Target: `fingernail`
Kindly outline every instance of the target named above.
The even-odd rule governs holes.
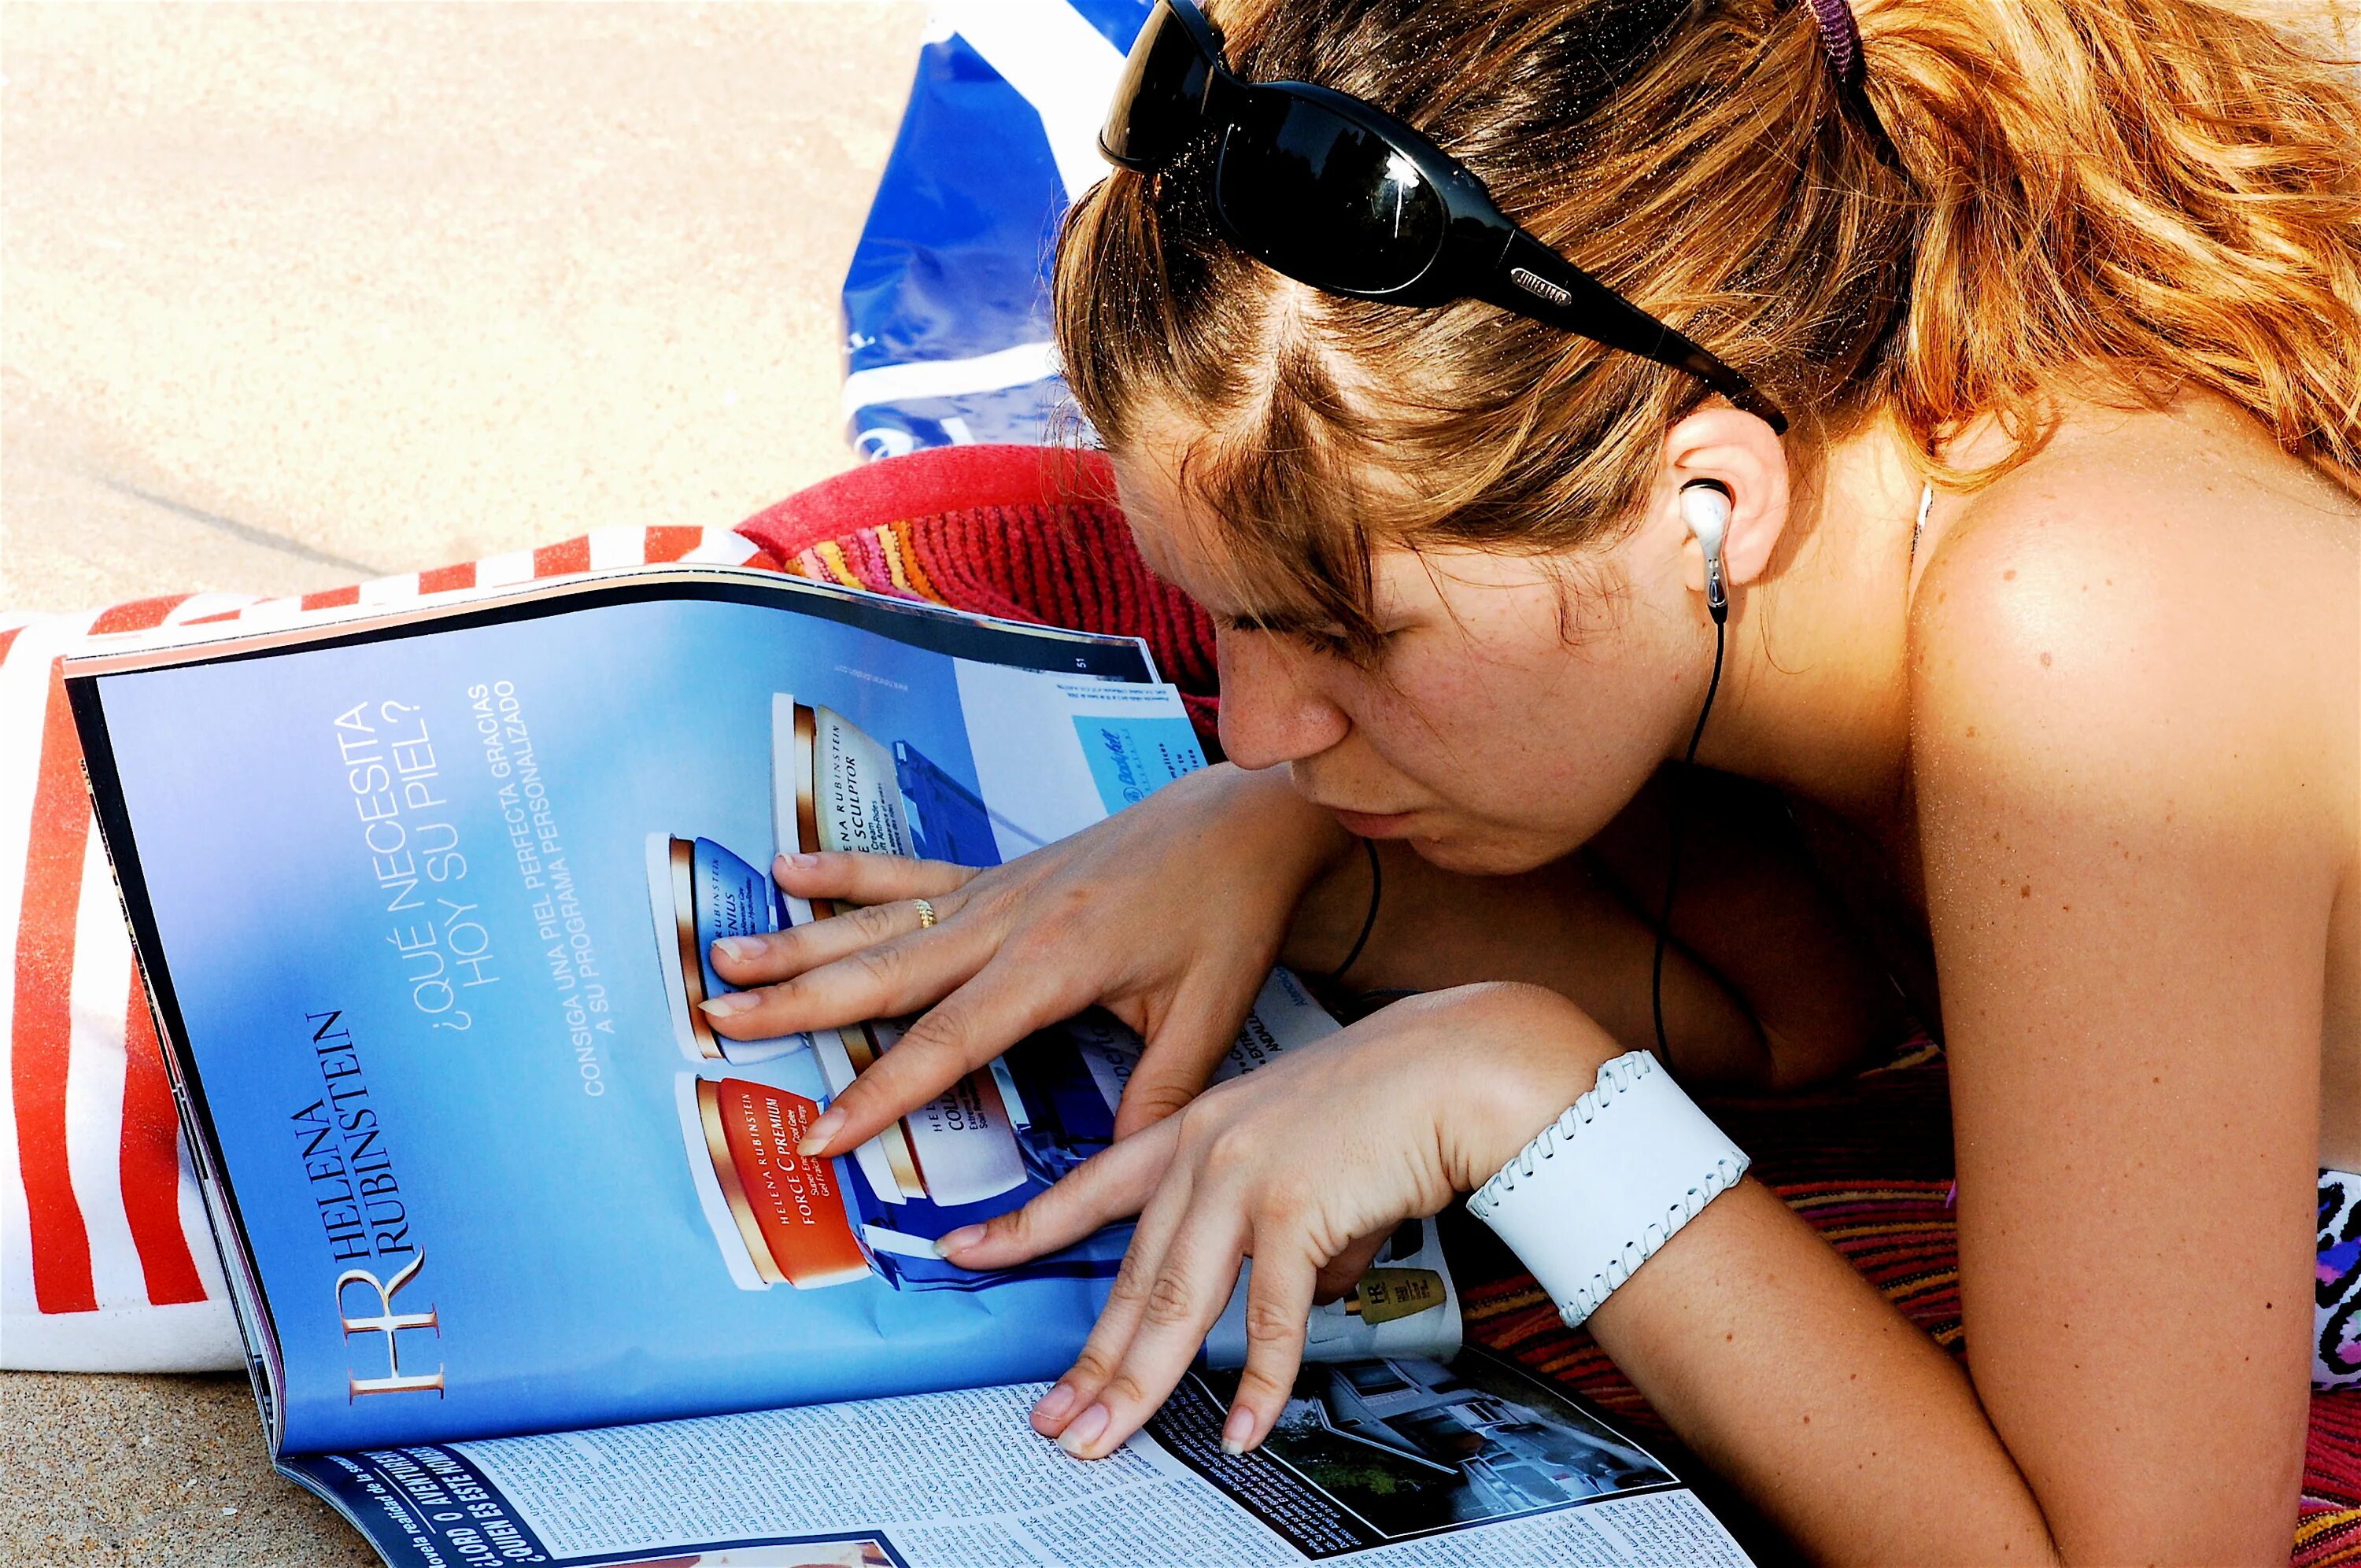
[[[713,948],[719,954],[730,959],[742,961],[759,956],[763,946],[752,938],[726,937],[717,939],[713,944]]]
[[[1040,1423],[1053,1426],[1064,1420],[1071,1411],[1078,1397],[1076,1391],[1061,1382],[1054,1387],[1038,1402],[1031,1413],[1034,1420]]]
[[[809,1124],[797,1145],[798,1155],[808,1157],[818,1156],[826,1148],[833,1135],[843,1125],[845,1118],[840,1111],[830,1110],[824,1113]]]
[[[1220,1445],[1223,1455],[1234,1457],[1244,1454],[1253,1435],[1256,1422],[1253,1413],[1245,1408],[1236,1408],[1231,1411],[1224,1424]]]
[[[1104,1403],[1092,1406],[1065,1429],[1058,1440],[1059,1445],[1071,1455],[1084,1458],[1086,1450],[1105,1432],[1112,1420],[1111,1411]]]
[[[803,870],[809,869],[818,863],[817,855],[798,851],[780,854],[776,860],[776,867],[784,869]]]
[[[986,1233],[986,1227],[982,1224],[972,1224],[953,1230],[937,1240],[936,1248],[939,1256],[948,1258],[982,1240]]]
[[[700,1010],[713,1017],[726,1017],[750,1010],[758,1005],[759,998],[750,992],[732,992],[708,999],[699,1003]]]

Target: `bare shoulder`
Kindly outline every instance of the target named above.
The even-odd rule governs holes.
[[[2041,784],[2055,801],[2231,816],[2253,823],[2257,812],[2348,858],[2361,823],[2356,745],[2361,734],[2361,501],[2325,476],[2280,452],[2245,414],[2211,400],[2185,399],[2167,411],[2075,411],[2043,451],[1983,492],[1950,502],[1911,603],[1913,753],[1921,790],[1945,780]]]

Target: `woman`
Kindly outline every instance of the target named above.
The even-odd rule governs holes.
[[[843,1151],[1035,1026],[1096,1002],[1149,1037],[1114,1149],[1017,1217],[944,1244],[955,1262],[998,1267],[1137,1211],[1126,1269],[1087,1349],[1034,1418],[1078,1456],[1110,1453],[1170,1390],[1250,1254],[1253,1350],[1224,1437],[1249,1447],[1280,1413],[1314,1294],[1349,1281],[1389,1227],[1482,1185],[1495,1223],[1682,1436],[1817,1557],[1846,1561],[2278,1561],[2287,1551],[2302,1450],[2320,1168],[2361,1169],[2361,106],[2267,27],[2192,0],[1912,0],[1776,5],[1221,3],[1218,37],[1172,0],[1136,52],[1104,144],[1124,167],[1072,209],[1057,261],[1059,346],[1146,557],[1216,618],[1228,760],[1073,839],[992,872],[829,856],[780,866],[789,890],[871,905],[716,958],[752,994],[718,1026],[755,1036],[932,1007],[901,1047],[839,1100],[811,1146]],[[1614,1058],[1652,1045],[1687,1083],[1781,1087],[1846,1069],[1907,1010],[1938,1026],[1952,1065],[1967,1371],[1929,1343],[1790,1213],[1664,1082]],[[1196,1094],[1271,961],[1422,993],[1247,1079]],[[1640,1226],[1616,1182],[1694,1154]],[[1559,1244],[1623,1223],[1622,1267],[1567,1266]]]

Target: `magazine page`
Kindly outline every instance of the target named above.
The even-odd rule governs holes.
[[[554,1435],[315,1456],[281,1466],[351,1518],[394,1568],[507,1562],[569,1564],[659,1563],[687,1568],[1194,1568],[1211,1562],[1247,1568],[1334,1561],[1387,1568],[1714,1568],[1746,1564],[1747,1555],[1664,1464],[1592,1412],[1497,1359],[1471,1350],[1446,1361],[1400,1357],[1306,1368],[1284,1419],[1262,1448],[1240,1457],[1219,1453],[1223,1381],[1192,1376],[1144,1432],[1102,1462],[1078,1464],[1024,1426],[1039,1383]]]
[[[303,1452],[604,1424],[1049,1376],[1070,1363],[1104,1299],[1127,1234],[1118,1229],[1009,1271],[973,1275],[935,1256],[934,1236],[1023,1203],[1108,1140],[1122,1068],[1104,1025],[1049,1031],[845,1158],[797,1156],[799,1133],[857,1068],[900,1038],[893,1023],[747,1043],[713,1036],[695,1003],[727,988],[704,959],[712,939],[829,915],[774,894],[773,855],[797,845],[886,850],[987,864],[1083,826],[1202,762],[1183,710],[1137,648],[776,588],[666,576],[200,658],[72,677],[97,799],[262,1374],[275,1450]],[[1334,1027],[1291,982],[1274,982],[1241,1053]]]

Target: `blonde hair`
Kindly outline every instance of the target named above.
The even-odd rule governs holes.
[[[2062,387],[2155,407],[2186,386],[2213,390],[2249,411],[2287,451],[2349,471],[2361,462],[2361,93],[2263,20],[2202,0],[1862,0],[1867,93],[1891,140],[1842,104],[1807,5],[1770,0],[1654,5],[1610,0],[1214,0],[1232,67],[1252,80],[1306,80],[1356,94],[1414,124],[1483,178],[1504,210],[1565,255],[1736,366],[1793,416],[1802,455],[1872,417],[1891,417],[1942,483],[1973,487],[2038,445]],[[1182,478],[1221,521],[1232,563],[1265,603],[1368,647],[1368,548],[1379,541],[1567,553],[1637,515],[1671,423],[1707,396],[1688,377],[1473,302],[1418,311],[1312,292],[1244,257],[1215,228],[1196,159],[1156,178],[1116,171],[1069,211],[1055,263],[1056,338],[1077,405],[1115,450],[1167,420],[1188,431]],[[1936,455],[1947,434],[1987,414],[2016,438],[2016,455],[1979,472],[1949,471]]]

